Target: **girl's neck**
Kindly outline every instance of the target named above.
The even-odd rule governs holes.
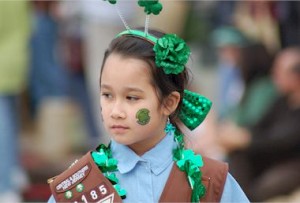
[[[164,132],[161,136],[157,136],[156,139],[151,138],[151,140],[149,139],[144,140],[138,143],[136,143],[128,146],[139,156],[143,156],[142,155],[156,146],[166,135]]]

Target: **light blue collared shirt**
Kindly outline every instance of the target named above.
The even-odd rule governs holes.
[[[173,136],[168,134],[153,148],[141,156],[139,156],[128,147],[117,143],[113,141],[111,143],[112,156],[118,160],[118,167],[119,171],[115,173],[119,180],[120,186],[127,191],[126,199],[123,200],[124,203],[137,203],[158,202],[167,180],[173,165],[173,155],[172,151],[177,146],[173,139]],[[240,187],[233,177],[228,173],[222,197],[220,202],[249,202],[249,201]],[[48,202],[54,203],[55,201],[52,195]]]

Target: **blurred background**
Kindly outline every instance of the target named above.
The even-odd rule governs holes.
[[[188,67],[193,74],[189,88],[204,95],[213,101],[213,107],[207,118],[200,127],[191,132],[183,128],[186,135],[188,145],[204,155],[230,163],[230,171],[240,184],[251,201],[272,202],[300,202],[300,196],[300,12],[300,1],[188,1],[162,0],[163,10],[160,15],[150,17],[150,27],[177,34],[186,40],[193,52]],[[93,149],[101,142],[107,143],[110,137],[102,130],[99,105],[99,75],[104,51],[113,37],[125,28],[117,12],[116,7],[102,0],[46,1],[0,1],[0,194],[0,202],[46,202],[51,195],[47,179],[59,174],[89,150]],[[136,2],[127,0],[116,4],[130,28],[144,26],[145,18],[143,11]]]

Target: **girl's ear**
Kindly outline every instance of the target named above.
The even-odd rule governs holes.
[[[174,91],[164,100],[163,107],[163,113],[167,116],[168,116],[174,112],[178,106],[180,99],[180,93],[176,91]]]

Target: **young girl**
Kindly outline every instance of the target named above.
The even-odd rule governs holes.
[[[247,198],[237,183],[228,172],[228,168],[226,164],[197,155],[191,150],[184,147],[183,135],[177,126],[177,122],[183,122],[188,128],[193,129],[201,123],[210,109],[210,101],[198,94],[185,90],[188,79],[188,72],[185,66],[190,54],[189,49],[183,40],[174,35],[167,35],[153,30],[148,34],[141,30],[126,30],[113,39],[105,54],[100,76],[100,86],[102,118],[105,128],[112,138],[109,146],[101,145],[94,151],[87,154],[67,170],[58,176],[50,180],[50,186],[53,194],[49,202],[136,202],[233,202],[248,202]]]

